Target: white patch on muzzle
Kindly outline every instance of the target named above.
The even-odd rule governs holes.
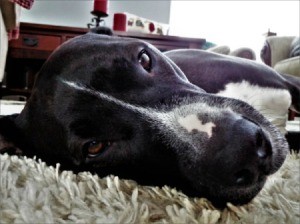
[[[208,122],[204,124],[203,123],[197,116],[196,114],[191,114],[184,117],[179,117],[178,120],[179,124],[183,127],[189,132],[191,132],[194,130],[196,130],[200,132],[206,132],[209,138],[212,136],[212,128],[217,126],[212,122]]]

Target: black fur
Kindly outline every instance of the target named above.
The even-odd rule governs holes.
[[[288,149],[286,141],[279,131],[254,109],[246,103],[205,93],[204,90],[189,82],[180,69],[169,59],[151,45],[144,42],[132,39],[90,33],[70,40],[51,55],[38,74],[32,94],[21,114],[17,116],[0,118],[3,126],[0,133],[6,141],[11,142],[22,149],[24,155],[36,155],[50,164],[60,162],[64,168],[76,171],[88,170],[96,172],[100,175],[114,174],[124,178],[131,178],[142,184],[162,186],[166,184],[182,190],[192,196],[206,196],[218,205],[223,205],[228,201],[239,204],[247,203],[260,191],[268,175],[278,170],[285,158]],[[88,156],[87,147],[91,142],[100,142],[106,145],[98,156]],[[197,126],[189,132],[189,115],[194,119],[191,125]],[[206,129],[202,129],[201,125],[213,125]],[[6,126],[11,127],[11,131],[7,131]],[[20,133],[15,138],[14,133]]]

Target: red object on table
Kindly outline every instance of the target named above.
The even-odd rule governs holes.
[[[94,11],[97,12],[101,12],[107,14],[108,14],[108,0],[94,0]]]
[[[155,24],[152,22],[150,22],[149,25],[149,30],[152,34],[153,31],[155,31]]]
[[[113,30],[118,31],[128,31],[126,30],[127,28],[127,18],[126,14],[122,13],[116,13],[114,14],[113,25]]]

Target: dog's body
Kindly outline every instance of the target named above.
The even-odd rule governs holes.
[[[205,196],[217,203],[224,203],[228,201],[235,203],[246,203],[258,193],[264,184],[267,176],[279,169],[285,158],[288,149],[286,141],[279,131],[259,113],[246,103],[238,100],[208,94],[203,90],[189,82],[185,76],[175,64],[151,45],[138,40],[92,34],[88,34],[75,38],[61,46],[51,55],[39,73],[31,96],[20,115],[0,118],[0,137],[2,134],[2,153],[13,148],[22,150],[25,155],[36,155],[48,162],[56,163],[60,162],[67,168],[75,170],[93,170],[102,175],[113,174],[134,179],[143,184],[171,185],[197,196]],[[10,132],[5,131],[8,126],[19,134],[17,138]]]
[[[226,97],[234,98],[245,101],[259,111],[266,117],[284,133],[286,124],[288,109],[290,108],[300,112],[300,82],[298,78],[287,75],[280,75],[274,70],[265,65],[249,60],[231,56],[227,56],[201,50],[175,50],[164,53],[173,61],[174,61],[185,74],[190,82],[202,88],[207,92]]]

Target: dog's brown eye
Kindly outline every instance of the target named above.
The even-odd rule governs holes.
[[[151,65],[152,67],[151,60],[151,59],[147,51],[143,50],[139,53],[139,54],[138,58],[139,62],[144,69],[149,72],[151,71]]]
[[[106,149],[110,144],[109,142],[105,143],[96,141],[90,141],[92,142],[88,142],[85,146],[85,150],[88,157],[92,158],[96,157]]]

